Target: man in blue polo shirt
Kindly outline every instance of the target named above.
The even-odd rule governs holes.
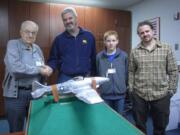
[[[77,14],[75,9],[71,7],[67,7],[62,11],[61,16],[64,24],[65,30],[65,31],[56,37],[53,43],[48,61],[48,65],[50,66],[49,75],[58,68],[59,72],[57,83],[62,82],[63,82],[77,76],[86,76],[95,75],[96,69],[95,63],[96,57],[95,37],[88,31],[78,26],[77,19]]]

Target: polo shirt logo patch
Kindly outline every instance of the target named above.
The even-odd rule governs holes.
[[[87,40],[85,39],[82,40],[83,45],[87,45]]]

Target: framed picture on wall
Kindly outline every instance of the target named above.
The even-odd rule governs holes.
[[[152,19],[146,20],[152,23],[154,30],[154,37],[159,40],[160,40],[160,17],[157,17]]]

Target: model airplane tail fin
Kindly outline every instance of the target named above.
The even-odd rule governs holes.
[[[43,85],[40,83],[36,81],[34,81],[32,85],[32,88],[33,92],[31,92],[32,97],[34,98],[38,98],[42,96],[46,93],[46,87],[48,86]]]
[[[47,86],[43,85],[37,81],[34,81],[32,85],[32,91],[34,91],[38,89],[46,87]]]

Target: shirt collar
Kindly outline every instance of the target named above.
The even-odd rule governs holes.
[[[79,28],[79,32],[77,36],[83,33],[84,31],[81,27],[77,27]],[[68,31],[65,31],[65,35],[68,37],[73,37],[71,34],[70,35]]]
[[[21,38],[20,41],[22,44],[21,48],[24,50],[29,50],[28,45],[27,47],[26,42],[25,44]],[[37,50],[34,43],[33,42],[32,47],[33,52],[35,52]]]
[[[119,55],[120,55],[121,51],[119,48],[116,48],[116,52],[114,53],[115,57]],[[104,57],[108,57],[106,50],[102,50],[104,51],[102,52],[104,56]]]
[[[155,39],[155,41],[156,47],[160,47],[161,49],[162,45],[159,40]],[[143,48],[145,48],[142,43],[141,41],[137,46],[138,49]]]

